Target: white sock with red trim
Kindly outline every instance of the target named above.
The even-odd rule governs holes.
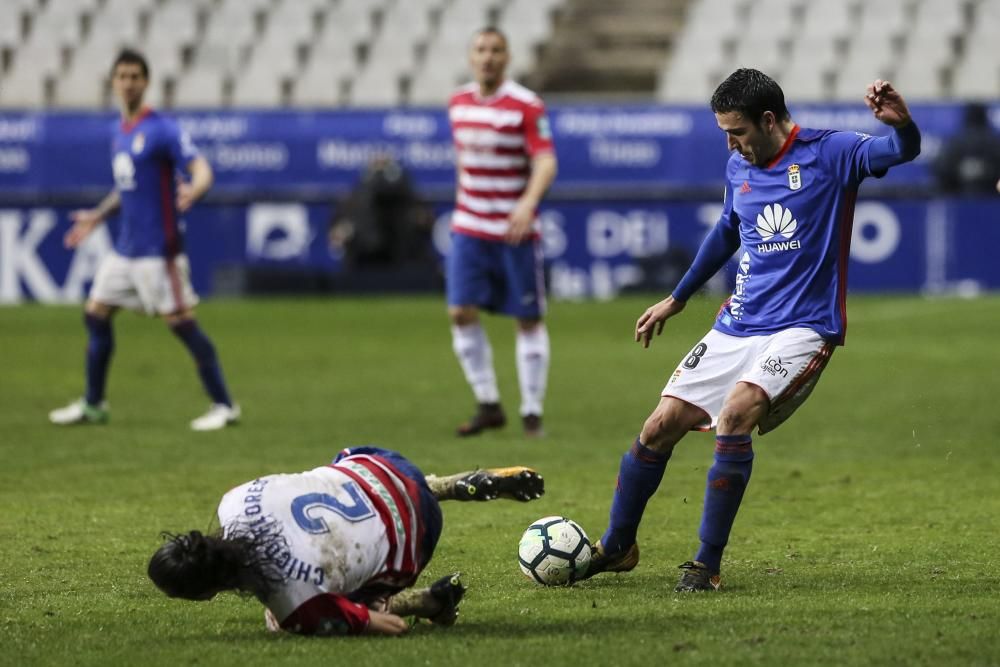
[[[483,403],[499,403],[499,392],[493,364],[493,357],[491,345],[481,324],[477,323],[468,325],[452,325],[453,348],[468,382],[471,387],[478,402]]]
[[[540,323],[529,332],[518,330],[516,341],[516,353],[518,374],[522,401],[520,412],[521,416],[532,415],[542,415],[544,397],[546,392],[547,378],[550,356],[550,344],[547,329],[544,323]]]

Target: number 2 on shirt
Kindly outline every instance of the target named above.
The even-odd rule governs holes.
[[[358,522],[370,518],[376,514],[358,487],[354,482],[346,482],[342,487],[351,498],[352,504],[346,504],[336,497],[323,493],[309,493],[294,498],[291,504],[291,514],[297,525],[308,533],[317,534],[331,532],[329,527],[321,515],[323,510],[329,510],[351,522]]]

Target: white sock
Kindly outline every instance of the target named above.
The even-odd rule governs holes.
[[[542,415],[550,356],[550,348],[548,332],[544,323],[540,323],[536,328],[529,332],[518,330],[516,341],[516,349],[517,367],[522,401],[520,415]]]
[[[492,349],[485,332],[479,323],[469,325],[452,325],[453,348],[469,384],[478,402],[483,403],[497,403],[500,398],[493,363]]]

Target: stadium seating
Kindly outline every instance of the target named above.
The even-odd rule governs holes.
[[[1000,0],[880,0],[871,3],[858,0],[825,0],[819,3],[795,0],[691,0],[685,32],[677,42],[659,80],[657,96],[662,101],[703,103],[716,83],[729,71],[740,66],[757,66],[779,79],[788,96],[796,100],[859,100],[866,83],[879,76],[895,80],[911,100],[941,99],[949,97],[991,99],[1000,98],[1000,60],[992,43],[1000,26]]]
[[[110,61],[121,46],[136,45],[148,55],[153,74],[150,96],[170,106],[327,107],[333,106],[442,105],[456,85],[468,78],[465,52],[471,32],[482,25],[496,24],[509,35],[513,77],[522,79],[539,64],[540,47],[553,37],[553,9],[567,9],[580,0],[3,0],[4,20],[0,22],[0,108],[99,108],[111,104],[108,78]],[[1000,98],[1000,63],[994,43],[1000,20],[1000,0],[823,0],[688,0],[684,26],[663,63],[655,90],[643,91],[665,103],[703,102],[720,79],[737,66],[756,66],[776,76],[794,100],[856,100],[865,82],[878,75],[893,78],[911,99]]]

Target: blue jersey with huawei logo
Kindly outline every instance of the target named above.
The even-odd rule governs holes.
[[[154,256],[173,257],[183,251],[182,229],[176,205],[176,178],[199,153],[188,137],[172,119],[147,109],[133,122],[119,124],[112,143],[112,163],[115,185],[121,197],[120,230],[115,243],[115,250],[121,255],[132,258]]]
[[[740,241],[736,285],[732,295],[722,306],[714,328],[735,336],[764,335],[795,327],[810,328],[829,340],[842,344],[846,327],[846,278],[855,200],[859,184],[866,176],[883,176],[885,171],[873,172],[869,160],[870,136],[862,133],[803,129],[796,127],[779,154],[765,167],[754,166],[734,152],[728,163],[724,210],[719,225],[726,226],[726,236]]]

